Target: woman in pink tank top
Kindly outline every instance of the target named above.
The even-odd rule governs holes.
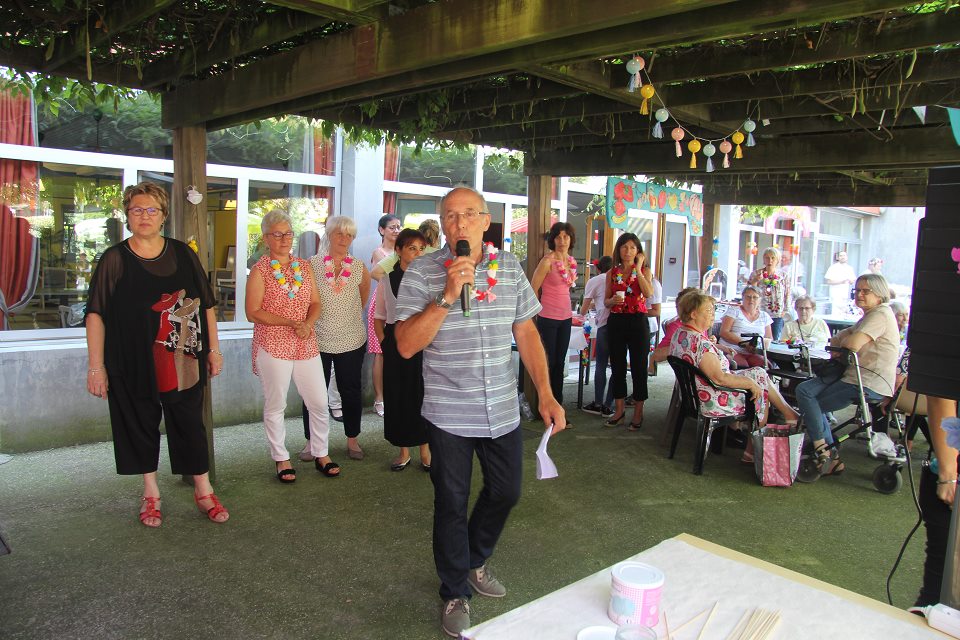
[[[542,309],[537,319],[537,324],[547,357],[552,392],[556,400],[562,404],[563,381],[567,372],[567,355],[572,323],[572,308],[570,290],[576,284],[577,268],[576,260],[568,254],[575,244],[575,231],[571,224],[557,221],[551,228],[546,240],[550,251],[540,262],[532,278],[531,285],[539,297]]]

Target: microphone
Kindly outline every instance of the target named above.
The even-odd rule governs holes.
[[[465,283],[461,291],[461,304],[464,317],[470,317],[470,310],[471,286]],[[470,255],[470,246],[468,240],[458,240],[456,244],[456,257],[464,256],[469,257]]]

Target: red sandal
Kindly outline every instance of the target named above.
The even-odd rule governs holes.
[[[140,522],[145,526],[152,528],[158,528],[162,523],[162,515],[160,508],[161,499],[158,497],[151,497],[143,496],[141,499],[142,506],[139,515]],[[152,517],[158,521],[156,524],[148,524],[146,520]]]
[[[212,493],[205,496],[195,496],[195,502],[199,510],[207,515],[211,521],[219,524],[225,522],[229,519],[229,513],[223,505],[219,501],[216,494]],[[213,506],[207,510],[199,503],[204,500],[209,500],[213,502]],[[222,519],[218,519],[219,514],[224,514],[228,517]]]

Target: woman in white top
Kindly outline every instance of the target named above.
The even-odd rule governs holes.
[[[411,461],[410,447],[419,447],[421,468],[425,471],[430,471],[431,461],[426,424],[420,415],[424,391],[422,372],[422,351],[407,359],[403,358],[397,350],[394,332],[396,320],[396,299],[404,273],[412,261],[423,254],[429,243],[419,230],[405,229],[398,234],[395,247],[399,260],[395,268],[377,286],[374,320],[376,333],[382,347],[385,371],[383,383],[384,403],[384,438],[399,449],[399,455],[390,465],[391,471],[403,471]]]
[[[329,382],[332,365],[335,369],[342,405],[344,427],[347,438],[347,457],[359,461],[364,455],[357,441],[362,411],[361,386],[361,370],[366,351],[367,331],[363,321],[363,308],[370,294],[370,276],[362,261],[350,255],[348,250],[356,235],[356,223],[346,216],[334,216],[326,220],[325,248],[310,260],[322,306],[321,316],[314,326],[324,371],[325,379]],[[308,412],[304,406],[304,422],[308,421]]]
[[[781,335],[791,295],[789,278],[781,266],[781,252],[775,247],[768,247],[763,253],[764,266],[753,273],[749,280],[749,284],[758,288],[762,297],[762,308],[770,317],[772,322],[771,333],[774,340],[780,340]]]
[[[816,303],[810,296],[801,296],[796,299],[794,307],[797,313],[797,320],[786,322],[782,338],[786,342],[800,342],[812,347],[821,348],[828,344],[830,339],[830,332],[829,328],[823,319],[814,317],[816,309]]]
[[[741,346],[740,343],[745,341],[744,334],[755,334],[763,336],[766,341],[772,338],[771,328],[772,320],[768,314],[760,308],[761,294],[755,286],[746,286],[742,293],[742,303],[740,307],[731,306],[721,322],[720,333],[721,344],[733,349],[737,353],[733,358],[739,368],[762,367],[767,366],[763,358],[754,346]]]

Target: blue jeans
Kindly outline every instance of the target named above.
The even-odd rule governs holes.
[[[778,317],[776,318],[771,318],[772,322],[771,327],[772,339],[775,341],[779,341],[784,327],[784,317]]]
[[[834,441],[830,428],[824,413],[840,410],[859,400],[859,390],[856,385],[842,381],[838,381],[828,384],[819,377],[815,377],[797,386],[796,395],[798,405],[811,440],[824,440],[828,445],[832,445]],[[864,386],[864,393],[868,402],[877,402],[883,397]]]
[[[440,595],[443,600],[470,598],[471,592],[467,581],[468,571],[482,566],[492,554],[512,508],[519,500],[521,492],[523,438],[519,426],[510,432],[497,438],[456,436],[426,421],[432,458],[430,476],[435,489],[434,503],[433,548],[436,569],[441,582]],[[474,453],[478,457],[482,473],[483,485],[468,519],[468,508]]]
[[[594,402],[603,406],[612,407],[613,401],[612,386],[607,388],[607,367],[609,360],[609,343],[606,324],[596,330],[595,339],[595,355]],[[606,396],[603,395],[606,388]]]

